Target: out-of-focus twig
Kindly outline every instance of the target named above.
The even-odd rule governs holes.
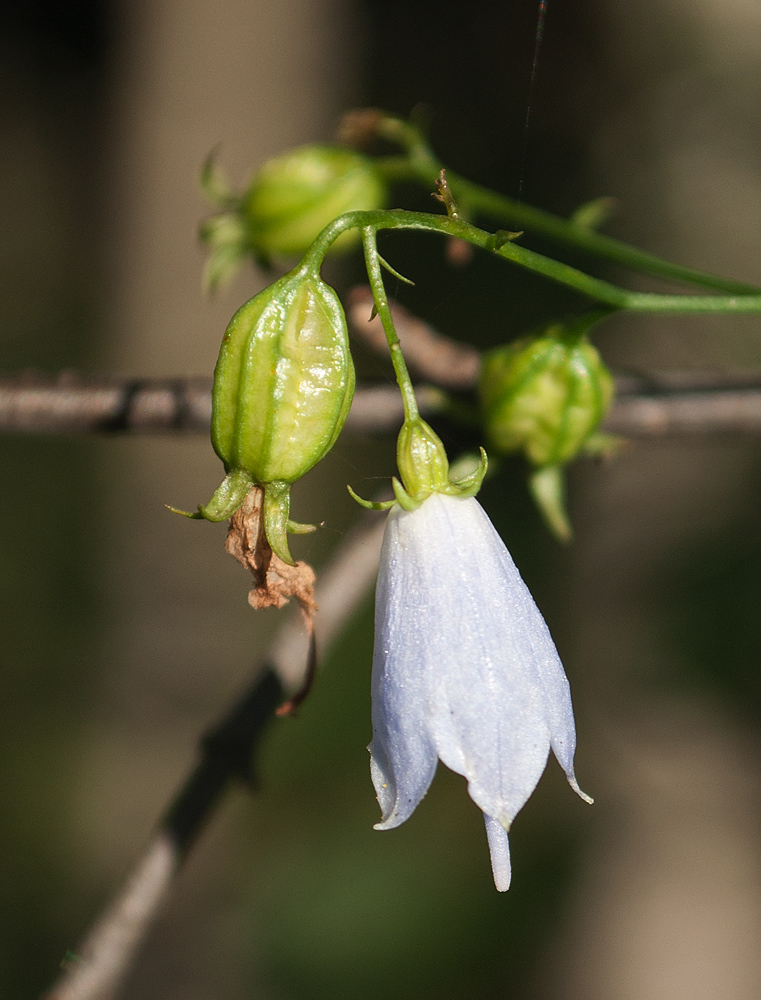
[[[648,438],[674,436],[757,435],[761,433],[761,387],[751,390],[707,391],[648,396],[618,396],[602,426],[605,431],[631,438]]]
[[[208,432],[211,418],[211,379],[199,377],[154,380],[146,379],[84,376],[70,372],[54,375],[25,372],[20,375],[0,377],[0,433],[42,434]],[[377,433],[398,430],[403,420],[403,411],[398,391],[394,385],[359,386],[346,426],[350,433]],[[429,415],[442,405],[442,393],[432,386],[420,386],[418,392],[419,405],[422,413]]]
[[[4,432],[51,433],[178,431],[208,430],[211,416],[211,378],[146,379],[91,376],[66,371],[55,375],[47,375],[36,372],[24,372],[18,375],[0,377],[0,430]]]
[[[761,372],[735,372],[665,371],[631,375],[619,375],[616,379],[616,399],[604,425],[604,430],[630,437],[657,437],[694,435],[745,434],[756,435],[761,433]]]
[[[306,660],[307,640],[304,630],[289,619],[271,647],[252,684],[224,718],[201,739],[201,759],[188,777],[121,890],[88,932],[65,971],[43,1000],[112,1000],[168,894],[185,857],[225,791],[235,780],[251,784],[254,755],[261,737],[284,697],[300,684]],[[318,644],[327,649],[366,595],[376,576],[385,518],[377,513],[366,513],[359,528],[350,533],[321,577],[316,594],[319,609],[315,622]]]
[[[0,377],[0,434],[40,434],[209,432],[211,410],[211,380],[197,377],[162,380],[85,377],[70,373],[48,376],[37,373]],[[616,398],[603,427],[607,431],[635,439],[674,435],[761,434],[761,372],[734,372],[664,371],[616,376]],[[359,434],[393,433],[400,428],[403,418],[402,400],[395,385],[358,385],[344,432]],[[421,415],[429,417],[446,407],[445,396],[435,384],[415,386]],[[465,377],[468,366],[464,361],[454,379],[441,375],[442,388],[473,389],[478,370]],[[432,344],[429,340],[427,349],[413,353],[418,370],[430,381],[440,374],[438,364],[430,372],[424,359]],[[369,326],[363,309],[363,325]],[[458,371],[455,359],[451,371]],[[445,346],[447,339],[437,335]]]

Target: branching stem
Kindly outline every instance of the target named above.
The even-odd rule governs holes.
[[[523,203],[459,176],[439,160],[420,131],[413,124],[385,115],[378,123],[378,134],[404,148],[404,155],[383,158],[376,161],[377,168],[390,181],[410,181],[418,183],[430,190],[443,168],[454,196],[471,218],[486,218],[553,239],[558,242],[631,269],[667,280],[687,283],[711,290],[736,295],[760,295],[761,288],[669,262],[652,254],[600,233],[589,227]]]
[[[410,230],[428,232],[458,238],[574,290],[578,293],[613,309],[640,312],[677,314],[736,314],[761,313],[761,291],[743,286],[746,291],[731,294],[699,295],[634,292],[589,275],[576,268],[522,247],[512,239],[506,241],[500,233],[493,234],[464,221],[434,214],[401,210],[378,210],[365,212],[351,212],[337,218],[321,232],[305,255],[301,265],[305,271],[318,271],[328,249],[343,232],[356,228],[362,230],[368,259],[367,242],[381,230]],[[370,257],[368,268],[373,264],[380,271],[376,249]]]

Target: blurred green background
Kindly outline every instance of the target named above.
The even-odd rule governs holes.
[[[574,690],[579,738],[577,773],[597,804],[589,811],[569,792],[554,762],[511,833],[515,882],[506,897],[493,891],[481,817],[459,778],[441,769],[430,794],[408,823],[388,835],[371,830],[378,813],[368,772],[371,599],[324,663],[317,685],[297,720],[277,721],[262,749],[260,793],[231,795],[201,839],[122,995],[143,1000],[345,997],[661,1000],[756,1000],[761,986],[761,782],[758,747],[761,458],[757,441],[679,440],[633,445],[609,465],[581,465],[571,473],[570,504],[578,541],[563,550],[546,536],[525,494],[521,466],[509,464],[481,495],[552,628]],[[213,302],[201,295],[196,224],[208,211],[197,190],[198,167],[214,145],[237,184],[264,158],[299,143],[326,139],[347,107],[377,105],[403,115],[420,103],[428,108],[434,145],[454,169],[562,215],[598,194],[620,200],[609,232],[687,264],[759,283],[761,8],[742,0],[581,0],[549,4],[528,133],[525,127],[538,7],[535,0],[432,5],[372,0],[295,0],[290,4],[158,0],[7,2],[0,13],[2,264],[0,268],[0,365],[4,371],[73,369],[147,376],[209,373],[228,317],[265,279],[250,269]],[[172,519],[162,505],[204,502],[219,481],[219,464],[205,439],[0,438],[4,515],[0,524],[1,639],[5,697],[0,700],[0,997],[37,998],[135,859],[194,757],[197,736],[243,688],[279,617],[246,608],[246,575],[223,551],[224,528]],[[399,236],[384,242],[384,252],[417,286],[388,289],[446,333],[486,347],[576,306],[573,297],[489,259],[454,271],[437,240]],[[761,368],[759,321],[650,318],[611,321],[596,340],[613,368]],[[321,564],[358,516],[344,483],[366,494],[394,468],[391,443],[348,439],[293,491],[295,517],[327,521],[320,537],[297,540],[298,554]],[[357,260],[335,266],[331,278],[342,291],[362,277]],[[391,379],[390,368],[364,357],[360,364]]]

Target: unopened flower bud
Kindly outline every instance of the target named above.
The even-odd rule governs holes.
[[[372,210],[382,207],[386,198],[385,186],[371,160],[355,151],[326,145],[306,145],[270,160],[261,167],[242,201],[241,214],[247,226],[251,246],[262,255],[302,255],[323,228],[337,217],[349,211]],[[358,232],[351,231],[341,235],[332,248],[345,249],[358,239]]]
[[[344,313],[336,293],[317,276],[297,269],[262,291],[238,310],[226,330],[215,372],[212,399],[211,441],[215,450],[224,463],[228,475],[208,504],[199,508],[200,516],[216,522],[230,517],[242,503],[252,485],[264,486],[264,527],[270,547],[284,562],[292,563],[285,532],[311,529],[289,522],[290,486],[310,469],[333,447],[351,406],[355,380]]]
[[[596,350],[583,335],[564,339],[565,327],[556,325],[533,337],[491,351],[484,358],[479,389],[484,415],[484,425],[491,447],[502,453],[521,451],[535,467],[563,465],[577,455],[605,415],[613,395],[613,379]]]
[[[449,465],[445,449],[439,437],[427,423],[421,419],[406,420],[397,439],[397,464],[406,493],[413,497],[446,489],[449,485]]]

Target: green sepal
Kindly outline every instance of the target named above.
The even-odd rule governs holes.
[[[233,191],[225,174],[217,164],[217,155],[219,151],[219,146],[215,146],[205,160],[202,166],[199,178],[199,182],[203,193],[209,202],[220,207],[231,207],[240,204],[240,196]]]
[[[297,523],[289,521],[290,499],[290,483],[279,481],[264,484],[263,513],[264,531],[269,545],[275,555],[284,562],[292,566],[296,564],[289,550],[287,535],[289,523]]]
[[[364,508],[370,510],[386,510],[392,507],[396,502],[396,500],[383,501],[372,501],[366,500],[358,495],[349,484],[346,488],[354,500]]]
[[[398,504],[404,510],[409,512],[415,510],[434,492],[464,498],[475,496],[479,491],[488,467],[488,459],[485,450],[481,447],[478,465],[473,472],[461,478],[435,488],[425,485],[416,493],[410,493],[396,476],[392,478],[392,487],[395,496],[394,500],[376,502],[365,500],[357,495],[351,486],[346,486],[350,494],[363,508],[371,510],[387,510]]]
[[[392,479],[392,486],[397,502],[402,509],[408,512],[412,511],[418,508],[427,497],[431,495],[429,491],[422,494],[410,495],[399,480],[395,476]]]
[[[179,509],[165,503],[165,508],[171,512],[189,519],[203,519],[202,515],[197,511],[193,512],[191,511],[186,511]]]
[[[169,510],[182,516],[193,519],[205,519],[212,522],[219,522],[230,518],[243,503],[248,493],[254,484],[253,477],[244,469],[232,469],[227,475],[206,505],[199,505],[197,512],[188,512],[166,505]]]
[[[471,473],[457,480],[453,480],[450,486],[440,491],[447,494],[464,498],[476,496],[480,489],[484,478],[488,469],[488,456],[481,446],[479,462],[475,470]]]
[[[227,285],[237,274],[246,255],[246,250],[243,245],[226,244],[213,247],[204,268],[202,282],[204,290],[210,294]]]
[[[199,514],[208,521],[219,522],[230,518],[243,503],[254,484],[254,480],[248,471],[243,469],[232,469],[227,475],[207,504],[199,507]]]
[[[535,470],[529,477],[529,489],[547,527],[560,542],[567,543],[573,539],[573,532],[567,513],[565,503],[565,479],[562,467],[557,465],[548,465]]]
[[[308,534],[317,530],[318,526],[311,524],[297,522],[289,519],[286,526],[287,532],[294,534]]]
[[[204,268],[203,277],[204,290],[210,293],[229,282],[237,273],[248,250],[245,227],[237,212],[233,210],[220,213],[205,220],[199,228],[199,239],[210,247],[210,255]]]

